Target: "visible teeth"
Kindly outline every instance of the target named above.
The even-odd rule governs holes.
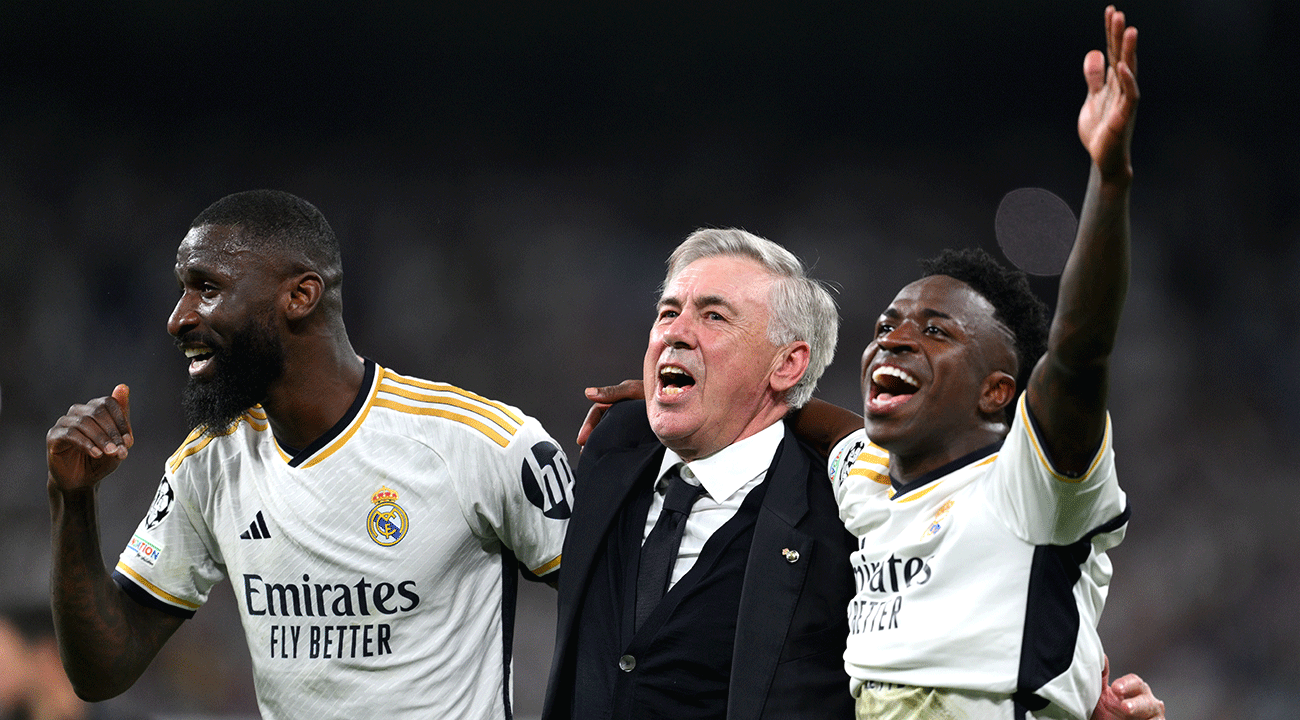
[[[188,348],[184,351],[186,358],[194,358],[211,354],[211,351],[207,349],[193,348]]]
[[[685,392],[688,387],[694,385],[694,380],[688,372],[678,366],[662,366],[659,371],[662,393],[666,396],[675,396]]]
[[[892,376],[914,387],[919,387],[921,383],[908,373],[896,367],[886,365],[878,368],[872,373],[872,380],[878,382],[882,376]]]

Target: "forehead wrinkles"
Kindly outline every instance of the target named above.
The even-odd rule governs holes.
[[[963,327],[974,329],[987,321],[998,322],[994,315],[995,309],[991,302],[964,282],[944,275],[933,275],[911,283],[900,291],[885,313],[885,317],[915,316],[925,318],[941,317],[949,319]]]
[[[192,244],[182,246],[177,253],[176,265],[177,269],[212,269],[230,271],[240,265],[248,264],[249,251],[240,249],[233,249],[226,247],[216,247],[209,245]]]
[[[687,302],[696,307],[715,305],[728,308],[734,312],[742,311],[741,304],[752,303],[765,308],[771,308],[772,294],[777,278],[757,261],[745,256],[719,255],[697,259],[666,280],[659,304],[683,305]]]

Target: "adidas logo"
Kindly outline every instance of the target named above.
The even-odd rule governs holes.
[[[249,529],[240,534],[240,539],[269,539],[271,535],[268,528],[261,511],[257,511],[254,522],[250,523]]]

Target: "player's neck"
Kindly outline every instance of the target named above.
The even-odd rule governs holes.
[[[272,386],[264,405],[275,437],[281,444],[296,448],[304,448],[331,429],[351,409],[364,377],[364,361],[347,345],[334,351],[311,355],[309,360],[288,359],[285,375]]]
[[[890,452],[890,475],[897,485],[905,485],[956,460],[1002,440],[1006,434],[1006,425],[998,424],[994,426],[983,426],[957,436],[950,436],[942,443],[935,446],[893,449],[886,447]]]

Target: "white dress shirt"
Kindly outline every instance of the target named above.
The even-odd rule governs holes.
[[[692,568],[710,536],[734,516],[750,491],[762,482],[784,435],[783,423],[778,421],[753,435],[738,441],[707,457],[686,464],[672,449],[666,449],[656,481],[655,490],[644,527],[643,542],[655,525],[662,511],[667,485],[664,475],[675,465],[682,465],[681,475],[690,484],[703,486],[705,491],[694,504],[687,519],[682,540],[668,585],[669,590]]]

